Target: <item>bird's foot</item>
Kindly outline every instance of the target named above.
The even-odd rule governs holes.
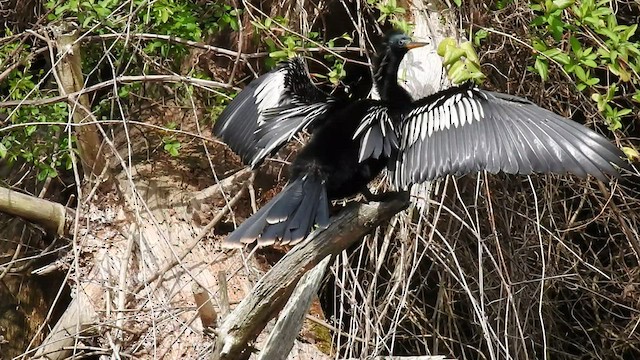
[[[366,186],[361,192],[362,194],[368,202],[384,202],[392,200],[406,194],[406,192],[402,191],[391,191],[385,192],[378,194],[372,194]]]

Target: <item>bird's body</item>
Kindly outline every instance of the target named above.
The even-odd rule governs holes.
[[[325,94],[313,85],[301,57],[292,59],[254,81],[223,111],[214,127],[214,134],[221,137],[248,164],[254,168],[301,130],[313,129],[311,140],[301,149],[291,164],[289,181],[283,190],[225,239],[223,246],[237,247],[257,240],[259,246],[280,242],[285,244],[300,241],[316,226],[327,226],[329,218],[329,200],[348,197],[358,193],[370,194],[366,186],[386,167],[392,172],[395,186],[400,189],[407,189],[413,184],[435,179],[448,174],[459,175],[481,170],[519,174],[538,172],[573,173],[582,176],[591,174],[602,180],[606,180],[605,174],[618,175],[612,164],[624,168],[622,153],[606,139],[590,130],[521,98],[482,90],[470,85],[454,87],[416,101],[396,82],[400,62],[408,50],[425,44],[412,42],[405,34],[395,33],[388,36],[386,45],[379,53],[374,69],[374,78],[381,100],[366,99],[342,101]]]
[[[309,174],[316,174],[324,181],[329,199],[338,199],[352,196],[363,190],[363,188],[384,169],[388,162],[388,157],[369,158],[361,162],[359,160],[360,144],[352,139],[362,119],[371,106],[369,100],[360,100],[337,109],[327,114],[326,122],[314,132],[310,140],[301,150],[292,163],[290,173],[290,178],[297,178]]]

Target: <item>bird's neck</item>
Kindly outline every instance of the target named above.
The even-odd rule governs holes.
[[[401,106],[406,103],[410,103],[412,99],[408,92],[398,84],[398,80],[397,76],[400,64],[404,54],[395,54],[387,49],[378,57],[374,69],[374,75],[375,83],[381,99],[390,102],[391,104]]]

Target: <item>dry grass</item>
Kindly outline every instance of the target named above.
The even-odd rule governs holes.
[[[640,180],[637,171],[609,184],[567,176],[542,175],[529,177],[482,174],[440,181],[428,198],[428,208],[424,213],[414,212],[399,216],[393,224],[370,237],[348,255],[343,255],[334,266],[335,290],[328,284],[324,299],[332,304],[335,322],[346,334],[334,336],[334,343],[344,357],[355,357],[370,354],[444,354],[460,359],[560,359],[593,358],[604,359],[635,358],[640,356],[640,336],[636,330],[640,321],[639,265],[640,255]],[[552,69],[549,82],[541,83],[538,76],[525,70],[532,63],[530,50],[513,39],[527,40],[531,15],[523,2],[516,1],[501,12],[488,11],[483,2],[463,7],[460,16],[468,28],[479,25],[497,30],[479,51],[485,70],[490,76],[485,87],[526,97],[565,116],[589,120],[588,125],[619,141],[638,144],[638,133],[611,133],[603,126],[594,104],[578,92],[559,69]]]

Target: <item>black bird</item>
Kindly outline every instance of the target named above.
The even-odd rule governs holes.
[[[374,65],[374,80],[382,100],[343,101],[326,94],[313,85],[303,60],[297,57],[280,64],[277,68],[253,81],[225,109],[213,127],[214,135],[221,137],[249,166],[256,167],[300,131],[307,129],[312,131],[312,138],[300,151],[291,166],[289,182],[279,194],[247,220],[223,241],[224,247],[238,247],[257,240],[259,247],[279,241],[284,244],[300,241],[316,226],[325,227],[329,219],[329,200],[347,197],[360,192],[369,200],[380,198],[370,194],[366,185],[386,167],[394,173],[394,184],[403,191],[413,184],[431,180],[450,174],[460,175],[481,170],[519,174],[538,172],[572,173],[584,177],[589,174],[606,181],[605,174],[619,175],[613,165],[626,167],[621,151],[606,139],[585,127],[539,107],[527,100],[513,96],[482,90],[469,84],[448,89],[415,101],[397,82],[397,72],[403,56],[411,49],[426,44],[414,42],[404,33],[393,32],[387,36]]]

